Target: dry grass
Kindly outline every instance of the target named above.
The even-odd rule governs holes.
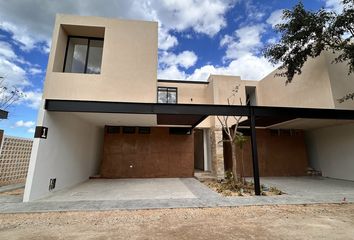
[[[214,179],[199,180],[201,181],[201,182],[210,188],[223,196],[251,196],[255,195],[254,188],[254,184],[251,182],[244,181],[246,182],[238,181],[240,182],[235,183],[232,179],[228,178],[220,182]],[[262,185],[261,188],[261,194],[267,196],[281,195],[284,194],[282,191],[274,187],[270,187],[269,189]]]

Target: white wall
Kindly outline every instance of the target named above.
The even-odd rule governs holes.
[[[306,138],[310,163],[311,167],[322,172],[323,176],[340,179],[350,180],[354,181],[354,124],[346,125],[322,128],[308,131],[306,134]]]
[[[24,201],[31,201],[45,196],[50,193],[48,189],[50,178],[56,178],[56,184],[55,191],[75,185],[88,179],[90,176],[98,173],[102,154],[103,134],[103,127],[100,128],[84,121],[73,114],[69,113],[51,112],[40,110],[38,117],[37,125],[48,127],[48,134],[47,139],[43,139],[35,138],[34,140],[24,196]]]

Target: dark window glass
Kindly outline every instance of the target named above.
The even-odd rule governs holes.
[[[141,134],[150,134],[150,127],[139,127],[138,129],[138,133]]]
[[[135,127],[123,127],[122,131],[123,129],[123,133],[127,134],[131,134],[135,133]]]
[[[99,40],[87,38],[69,37],[68,45],[66,55],[64,70],[64,72],[79,73],[100,74],[101,70],[102,55],[103,49],[103,40]]]
[[[191,133],[191,129],[189,128],[169,128],[169,133],[172,135],[190,135]]]
[[[85,71],[85,67],[86,57],[87,53],[88,39],[74,38],[70,38],[69,41],[66,56],[66,62],[64,71],[66,72],[79,73],[84,73]]]
[[[177,103],[177,88],[159,87],[158,86],[157,101],[159,103],[173,103],[173,104]]]
[[[101,70],[101,66],[103,47],[103,41],[101,40],[90,40],[89,52],[88,56],[87,65],[87,71],[85,72],[92,74],[100,74]]]
[[[120,133],[120,127],[112,126],[108,126],[107,129],[107,133],[109,134],[113,134]]]

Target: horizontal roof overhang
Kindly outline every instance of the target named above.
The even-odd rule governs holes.
[[[323,119],[331,119],[354,120],[354,110],[323,109],[321,108],[304,108],[282,107],[256,106],[221,105],[191,104],[170,104],[148,103],[137,103],[94,101],[66,100],[61,100],[47,99],[45,105],[45,109],[49,111],[66,112],[80,112],[103,113],[149,114],[156,114],[158,119],[158,124],[163,125],[189,125],[194,127],[208,116],[251,116],[252,113],[256,118],[256,125],[262,127],[272,125],[298,118]],[[248,122],[243,123],[248,125]]]

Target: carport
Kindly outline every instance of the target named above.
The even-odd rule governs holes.
[[[251,135],[253,174],[256,195],[260,195],[260,184],[256,132],[256,127],[261,127],[270,126],[300,119],[311,119],[313,122],[327,120],[332,122],[332,124],[336,124],[336,120],[343,120],[347,121],[354,120],[354,110],[348,110],[326,109],[302,108],[274,107],[264,106],[238,106],[216,105],[184,104],[168,104],[146,103],[103,102],[85,101],[46,99],[45,109],[48,111],[58,112],[95,113],[132,114],[155,115],[160,119],[161,123],[172,125],[186,125],[186,128],[192,129],[208,116],[244,116],[249,118],[243,125],[248,125]]]

